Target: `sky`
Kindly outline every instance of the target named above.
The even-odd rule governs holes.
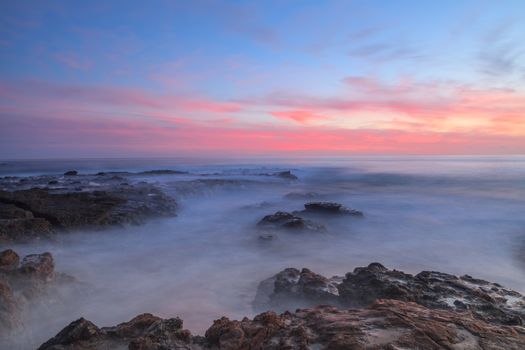
[[[476,154],[492,155],[525,154],[525,0],[481,1],[454,0],[266,1],[0,1],[0,159],[17,159],[85,157],[249,156],[308,156]]]

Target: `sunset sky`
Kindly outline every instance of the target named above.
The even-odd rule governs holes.
[[[371,154],[525,154],[525,1],[400,1],[125,1],[1,1],[0,11],[0,158],[179,156],[305,156]]]

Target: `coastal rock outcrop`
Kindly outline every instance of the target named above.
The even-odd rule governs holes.
[[[458,312],[447,310],[430,309],[412,302],[379,299],[367,308],[342,310],[331,306],[321,306],[284,313],[279,315],[272,311],[261,313],[251,320],[247,318],[237,321],[223,317],[215,321],[202,337],[193,335],[182,327],[182,321],[177,318],[164,320],[149,314],[140,315],[130,321],[114,327],[100,328],[85,319],[74,321],[51,339],[40,346],[39,350],[88,350],[114,348],[150,350],[167,349],[210,349],[220,350],[267,349],[271,350],[286,349],[475,349],[487,350],[492,349],[519,350],[525,346],[525,331],[524,327],[495,325],[475,318],[469,311]]]
[[[17,253],[10,249],[0,252],[0,349],[11,348],[11,345],[16,343],[16,337],[26,337],[24,319],[33,311],[36,306],[54,308],[67,296],[71,296],[75,292],[86,291],[85,285],[77,281],[71,276],[61,273],[55,272],[53,256],[49,253],[35,254],[28,255],[21,260]]]
[[[305,210],[304,208],[303,213],[328,214],[349,215],[361,217],[363,214],[362,212],[357,210],[348,208],[339,203],[331,202],[311,202],[304,204]]]
[[[306,230],[311,231],[320,231],[324,230],[324,226],[320,224],[314,222],[310,220],[304,219],[300,217],[287,212],[279,211],[275,213],[264,217],[258,222],[257,226],[265,228],[280,229]]]
[[[333,277],[329,279],[304,268],[300,271],[294,268],[288,268],[265,280],[260,283],[253,303],[255,311],[272,310],[284,310],[283,306],[290,310],[312,304],[316,305],[323,304],[327,304],[338,305],[338,297],[339,293],[337,287],[342,282],[342,277]]]
[[[459,312],[467,310],[476,318],[492,323],[504,325],[523,325],[525,318],[525,297],[518,292],[505,288],[500,285],[466,275],[460,277],[440,272],[424,271],[414,276],[397,270],[390,270],[378,263],[373,263],[365,267],[359,267],[342,277],[333,277],[329,279],[306,270],[308,274],[316,276],[317,293],[305,293],[303,283],[294,269],[287,269],[262,282],[259,286],[254,303],[256,309],[268,309],[283,310],[290,309],[290,299],[295,307],[312,307],[320,304],[318,293],[331,293],[332,297],[324,299],[324,303],[344,307],[367,307],[379,299],[392,299],[417,303],[429,308],[451,310]],[[286,289],[281,281],[286,278]]]
[[[0,190],[0,242],[27,241],[42,238],[51,238],[56,231],[84,228],[92,228],[99,229],[109,225],[130,224],[140,224],[150,217],[175,215],[177,205],[175,201],[153,185],[142,183],[132,185],[118,185],[105,186],[102,190],[98,186],[86,184],[80,192],[70,187],[54,189],[50,188],[33,188],[17,190]]]

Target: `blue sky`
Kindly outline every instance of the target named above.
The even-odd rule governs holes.
[[[213,123],[228,120],[233,128],[275,128],[292,132],[334,130],[389,132],[393,127],[391,122],[426,123],[423,132],[464,134],[492,128],[498,136],[509,128],[509,118],[517,122],[510,128],[524,134],[520,101],[525,85],[525,2],[521,1],[389,1],[89,1],[5,1],[0,4],[0,68],[3,92],[0,96],[1,116],[5,131],[12,119],[27,121],[26,125],[16,125],[9,134],[23,138],[31,133],[31,121],[53,118],[51,125],[61,125],[55,115],[70,111],[61,120],[84,122],[113,121],[123,123],[141,116],[144,122],[159,125],[159,120],[148,120],[152,108],[166,117],[171,115],[175,122],[183,120]],[[509,93],[497,99],[513,106],[513,111],[485,109],[485,113],[467,110],[473,99],[482,97],[489,104],[492,91]],[[143,103],[133,108],[139,94],[141,101],[156,99],[191,100],[182,112],[176,104]],[[428,122],[428,115],[435,112],[435,96],[449,99],[439,117],[447,123]],[[194,101],[201,101],[238,106],[213,113]],[[428,100],[428,106],[414,112],[412,107],[401,110],[397,107],[421,99]],[[511,132],[506,152],[523,152],[522,144],[513,140],[517,133]],[[34,155],[51,141],[42,136],[35,148],[22,152],[21,157]],[[166,150],[159,146],[147,152],[176,153],[179,147],[165,142]],[[86,144],[72,153],[97,155],[101,151]],[[452,97],[469,104],[448,109]],[[385,94],[390,96],[378,96],[379,104],[373,106],[371,93]],[[36,103],[43,103],[42,111],[26,106]],[[8,148],[15,149],[15,140],[10,136]],[[129,105],[122,101],[123,95],[132,96]],[[111,102],[92,97],[106,94]],[[401,131],[410,133],[422,131],[406,127]],[[353,151],[344,145],[335,152]],[[50,145],[50,153],[63,155]],[[121,155],[122,150],[113,150],[109,154]],[[342,111],[341,105],[352,106]],[[485,146],[478,151],[491,151]],[[49,95],[49,90],[61,92]],[[504,118],[506,125],[498,124]]]

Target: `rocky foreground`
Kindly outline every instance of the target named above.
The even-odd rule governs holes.
[[[21,259],[17,253],[9,249],[0,252],[0,349],[11,349],[14,344],[19,343],[19,338],[27,338],[31,331],[26,328],[26,321],[39,309],[57,310],[69,298],[80,298],[90,288],[73,277],[63,273],[56,272],[52,255],[48,252],[40,254],[30,254]]]
[[[144,182],[133,182],[122,174],[108,173],[100,173],[93,175],[78,175],[76,171],[70,171],[61,176],[5,177],[0,180],[0,242],[22,242],[53,238],[57,232],[63,232],[80,229],[100,229],[111,225],[140,224],[150,217],[175,215],[177,207],[175,200],[163,193],[159,188]]]
[[[292,312],[286,311],[279,315],[274,311],[266,311],[251,319],[233,320],[223,317],[215,321],[203,336],[195,336],[183,328],[183,322],[180,318],[163,319],[150,314],[143,314],[117,326],[100,328],[84,318],[74,321],[52,338],[40,346],[40,350],[121,349],[139,350],[182,349],[377,349],[498,349],[505,350],[525,348],[525,296],[496,284],[466,276],[459,277],[443,273],[426,271],[414,276],[373,263],[366,267],[358,268],[344,277],[327,278],[307,270],[287,269],[260,283],[253,305],[260,309],[294,309],[290,306],[309,306]]]

